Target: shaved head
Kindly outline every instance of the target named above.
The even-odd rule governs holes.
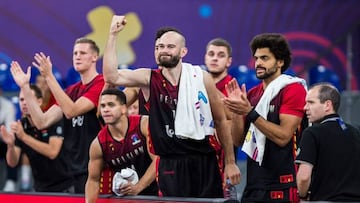
[[[159,43],[160,43],[164,40],[172,40],[172,42],[180,46],[181,48],[186,46],[186,42],[185,38],[181,33],[174,31],[170,31],[165,33],[159,38]]]

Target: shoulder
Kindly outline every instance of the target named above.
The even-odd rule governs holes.
[[[291,83],[293,84],[289,84],[283,88],[283,91],[289,94],[305,95],[304,96],[306,95],[306,90],[304,86],[302,84],[298,83]]]

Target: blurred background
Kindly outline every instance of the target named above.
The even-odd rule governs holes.
[[[119,38],[119,66],[126,67],[156,67],[153,55],[155,31],[162,26],[174,26],[181,30],[186,37],[189,52],[184,61],[196,64],[203,64],[205,48],[208,41],[216,37],[221,37],[229,41],[233,47],[233,62],[230,72],[241,83],[245,83],[250,87],[257,83],[257,79],[253,77],[253,67],[249,45],[250,40],[257,34],[265,32],[278,32],[284,34],[289,41],[292,49],[293,61],[288,73],[305,78],[310,85],[320,81],[329,81],[339,88],[343,93],[344,98],[341,111],[345,120],[360,126],[360,118],[351,114],[353,107],[358,106],[359,100],[358,92],[360,85],[360,17],[358,0],[314,0],[310,1],[280,0],[229,0],[225,1],[215,0],[146,0],[119,1],[107,0],[97,1],[93,0],[85,1],[64,0],[60,1],[32,0],[25,1],[3,0],[0,4],[0,84],[5,94],[10,95],[18,90],[7,70],[12,60],[18,60],[24,69],[31,64],[35,53],[41,51],[50,56],[55,67],[56,76],[64,87],[77,81],[79,77],[72,67],[72,50],[75,39],[81,37],[88,37],[96,41],[103,52],[111,19],[113,14],[127,15],[128,24]],[[101,58],[97,66],[101,73]]]

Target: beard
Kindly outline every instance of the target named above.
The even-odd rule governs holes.
[[[256,74],[256,77],[261,80],[266,79],[270,77],[276,73],[278,68],[280,67],[273,66],[272,68],[266,69],[264,67],[265,71],[263,75],[260,75]],[[262,67],[256,67],[256,69],[259,68],[264,68]]]
[[[172,55],[170,59],[163,59],[162,56],[170,56],[168,55],[159,55],[158,59],[159,63],[158,65],[166,68],[172,68],[176,67],[176,66],[179,62],[181,58],[180,59],[180,55],[173,56]]]

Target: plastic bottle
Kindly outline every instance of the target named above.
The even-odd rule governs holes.
[[[225,187],[224,192],[224,198],[230,200],[238,200],[237,195],[237,191],[235,186],[231,184],[230,180],[228,179],[227,178]]]

